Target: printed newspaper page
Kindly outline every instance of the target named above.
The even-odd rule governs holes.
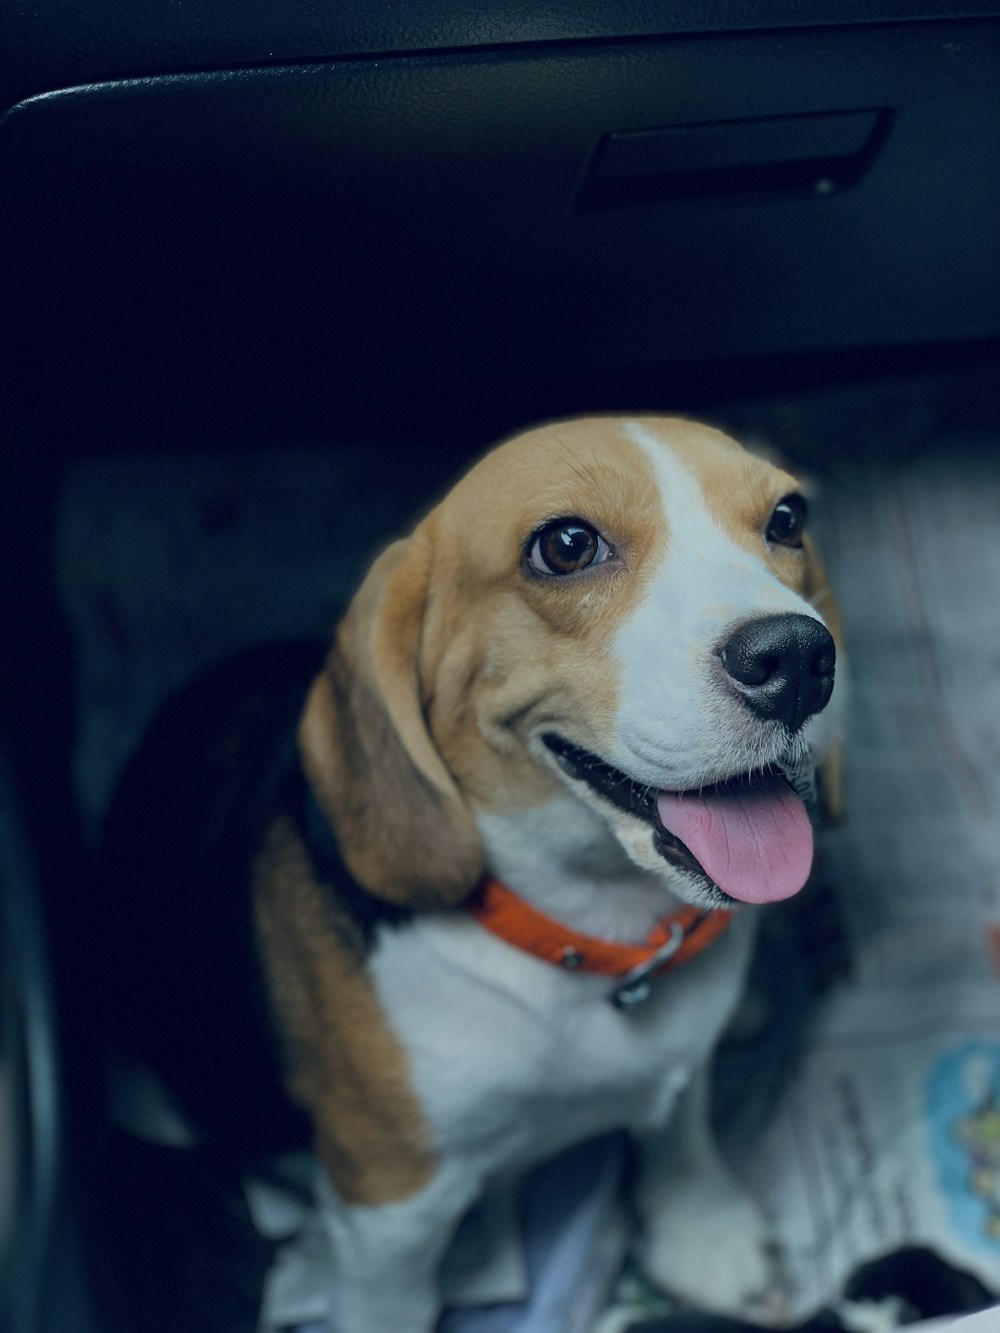
[[[848,650],[847,820],[820,840],[823,878],[833,889],[847,938],[848,974],[823,1001],[806,1057],[765,1134],[737,1165],[771,1219],[781,1244],[793,1318],[805,1317],[836,1297],[858,1265],[904,1246],[923,1245],[1000,1291],[1000,595],[1000,475],[993,442],[971,442],[900,467],[891,477],[872,468],[839,474],[826,497],[827,522],[820,538],[842,606]]]

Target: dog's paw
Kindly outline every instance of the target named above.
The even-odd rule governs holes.
[[[659,1199],[656,1210],[647,1214],[636,1258],[649,1280],[663,1291],[696,1308],[730,1316],[780,1318],[783,1312],[784,1297],[775,1244],[763,1216],[732,1180],[720,1175],[716,1180],[694,1179]]]

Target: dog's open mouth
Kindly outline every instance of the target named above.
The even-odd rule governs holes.
[[[668,792],[645,786],[593,754],[551,733],[542,738],[569,776],[587,784],[593,791],[620,809],[651,824],[654,847],[664,859],[728,898],[755,904],[778,901],[796,894],[806,882],[813,862],[813,831],[807,808],[780,768],[772,767],[762,773],[744,775],[694,791]]]

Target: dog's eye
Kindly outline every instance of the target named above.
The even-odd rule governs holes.
[[[793,494],[783,498],[776,506],[769,520],[765,533],[766,539],[770,542],[788,547],[798,548],[802,546],[802,536],[806,525],[807,507],[804,498],[798,494]]]
[[[572,574],[607,559],[610,551],[603,537],[589,523],[576,519],[557,519],[547,524],[535,535],[528,554],[528,560],[532,569],[541,574],[562,575]]]

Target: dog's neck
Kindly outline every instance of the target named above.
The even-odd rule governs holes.
[[[544,805],[508,814],[478,813],[475,819],[484,844],[488,871],[538,910],[580,932],[616,942],[642,943],[655,923],[677,909],[679,902],[659,876],[635,866],[603,818],[570,793],[556,795]]]

